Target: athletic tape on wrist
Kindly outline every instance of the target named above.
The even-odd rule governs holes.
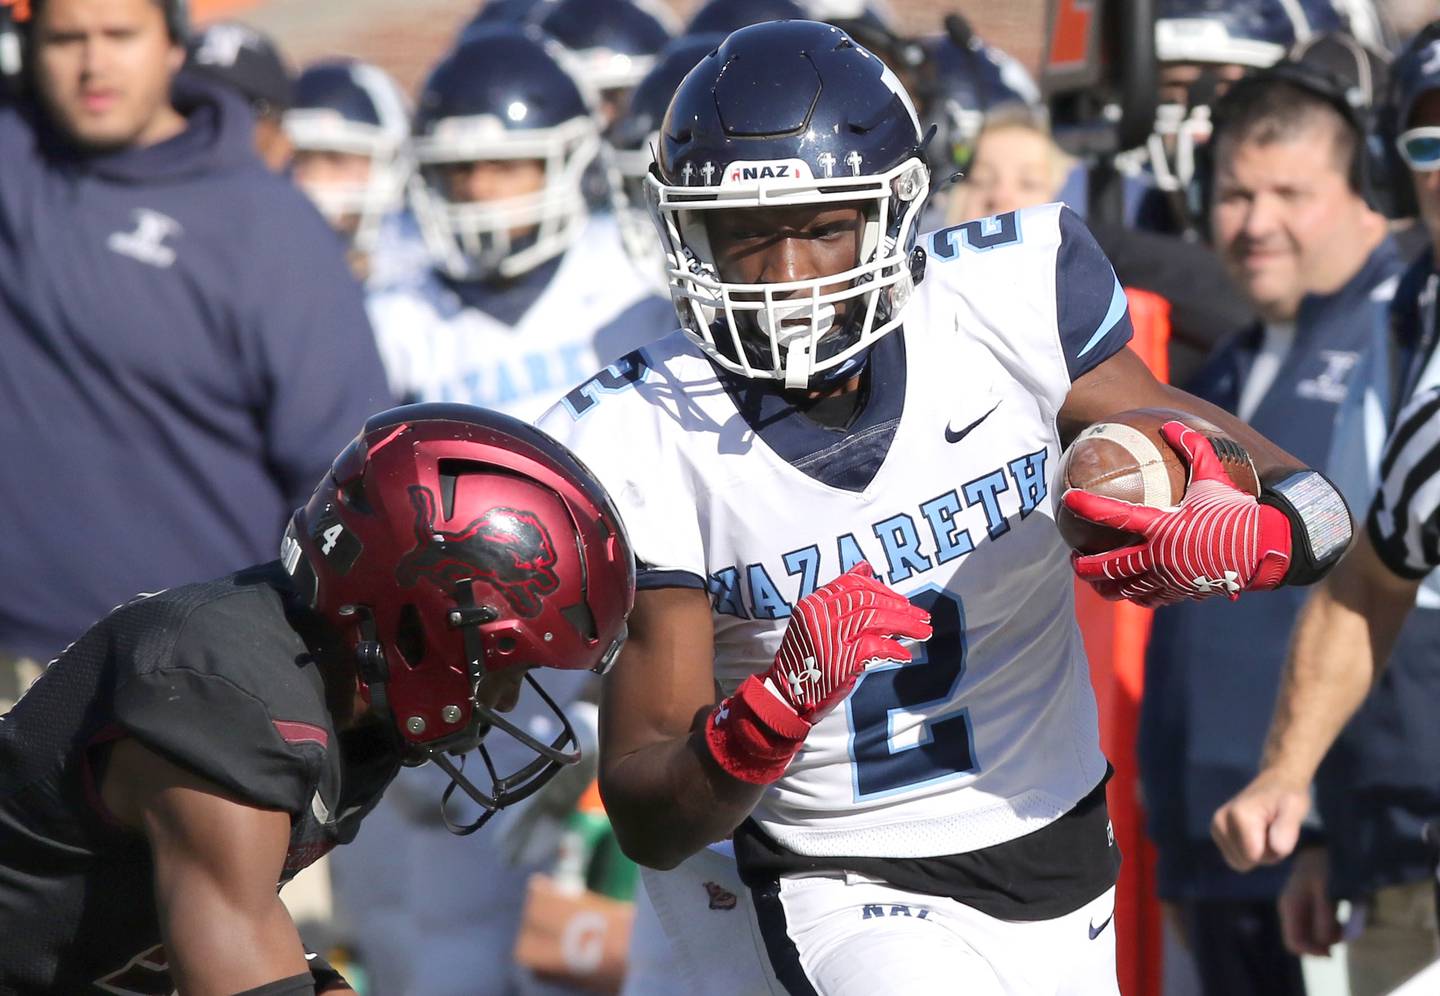
[[[1292,548],[1289,569],[1281,583],[1292,586],[1309,585],[1319,580],[1337,563],[1348,547],[1353,536],[1353,523],[1348,506],[1336,487],[1320,471],[1306,470],[1293,473],[1278,481],[1264,486],[1260,498],[1261,503],[1275,508],[1284,514],[1291,524]]]

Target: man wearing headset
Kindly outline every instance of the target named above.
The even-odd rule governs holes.
[[[1229,864],[1240,871],[1285,860],[1301,840],[1301,825],[1310,807],[1309,785],[1349,720],[1363,706],[1371,718],[1377,701],[1388,698],[1398,706],[1386,719],[1396,730],[1412,730],[1425,737],[1433,726],[1434,678],[1396,694],[1397,682],[1410,682],[1397,665],[1401,648],[1421,609],[1436,605],[1428,576],[1439,564],[1435,473],[1440,422],[1440,365],[1437,361],[1436,259],[1440,249],[1440,22],[1435,22],[1415,39],[1394,64],[1395,147],[1406,168],[1431,246],[1402,279],[1390,311],[1391,333],[1401,361],[1392,396],[1396,398],[1365,528],[1335,574],[1315,591],[1300,614],[1260,770],[1251,782],[1215,813],[1211,832]],[[1353,794],[1367,786],[1348,784],[1349,805],[1366,805]],[[1440,813],[1433,809],[1419,816],[1433,821]]]
[[[1214,193],[1210,216],[1215,248],[1260,321],[1221,346],[1188,386],[1194,393],[1229,410],[1312,466],[1325,467],[1339,409],[1381,307],[1403,263],[1380,215],[1367,203],[1361,158],[1365,152],[1364,124],[1345,98],[1383,66],[1351,38],[1334,35],[1323,45],[1235,85],[1216,106]],[[1211,603],[1189,602],[1158,610],[1147,655],[1147,681],[1141,716],[1140,757],[1150,832],[1158,847],[1159,896],[1176,911],[1208,993],[1303,994],[1299,961],[1284,948],[1275,902],[1285,883],[1285,867],[1243,877],[1229,870],[1207,833],[1214,807],[1253,776],[1289,634],[1304,594],[1289,588],[1263,603],[1243,601],[1220,614]]]

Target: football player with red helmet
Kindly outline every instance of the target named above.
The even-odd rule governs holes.
[[[356,832],[400,766],[435,762],[480,809],[480,818],[453,831],[471,833],[497,810],[530,794],[578,756],[573,728],[529,672],[536,667],[605,671],[623,642],[635,579],[629,543],[614,507],[597,482],[560,444],[517,420],[463,405],[415,405],[375,415],[340,457],[286,531],[279,561],[137,599],[108,614],[58,658],[0,723],[0,920],[6,924],[0,967],[5,993],[291,994],[349,991],[343,979],[305,952],[276,887]],[[536,695],[555,711],[554,738],[540,739],[504,717],[522,695]],[[502,734],[522,742],[534,757],[515,771],[499,772],[486,747]],[[476,784],[461,769],[469,752],[480,752],[488,778]]]

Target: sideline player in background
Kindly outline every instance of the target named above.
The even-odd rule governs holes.
[[[276,889],[337,844],[349,843],[401,764],[438,763],[489,813],[530,794],[577,756],[574,731],[528,673],[534,667],[603,670],[618,651],[633,590],[633,562],[621,523],[603,490],[561,446],[524,423],[471,407],[433,405],[395,409],[372,418],[293,518],[278,561],[137,599],[107,615],[59,657],[0,723],[0,989],[9,995],[185,992],[189,996],[289,996],[350,990],[344,980],[304,949]],[[495,740],[508,737],[527,748],[527,762],[476,786],[449,760],[478,748],[488,767]],[[552,706],[560,733],[541,742],[504,718],[524,693]]]
[[[668,331],[670,311],[627,262],[612,218],[589,218],[580,183],[598,150],[600,139],[590,104],[540,34],[501,24],[478,26],[434,69],[420,95],[412,144],[419,174],[413,190],[414,208],[434,263],[420,282],[372,296],[370,310],[394,389],[403,397],[477,404],[525,419],[534,418],[595,368]]]
[[[606,686],[601,715],[601,787],[619,839],[633,859],[705,886],[693,856],[731,833],[773,970],[790,993],[850,994],[941,992],[1053,994],[1115,992],[1113,890],[1118,861],[1108,826],[1095,708],[1074,613],[1069,556],[1054,527],[1049,477],[1064,441],[1104,415],[1143,404],[1196,411],[1245,443],[1271,485],[1329,486],[1225,413],[1155,381],[1125,345],[1131,332],[1123,295],[1108,264],[1076,216],[1056,205],[969,222],[916,241],[928,184],[917,117],[895,75],[836,28],[795,20],[740,29],[688,75],[670,104],[649,188],[683,330],[626,357],[567,395],[541,423],[570,443],[617,497],[636,545],[640,582],[630,644]],[[1093,516],[1153,518],[1133,526],[1153,538],[1132,550],[1078,562],[1109,594],[1157,601],[1310,581],[1329,566],[1309,556],[1312,522],[1257,503],[1220,474],[1209,446],[1174,422],[1168,431],[1194,462],[1192,493],[1173,511],[1145,511],[1072,492],[1066,503]],[[738,977],[736,950],[714,944],[696,976]],[[1324,510],[1348,523],[1343,501],[1326,489]]]
[[[380,288],[414,276],[429,261],[412,218],[405,211],[405,192],[412,175],[409,153],[410,114],[405,97],[393,80],[379,67],[352,60],[327,60],[307,66],[295,82],[293,106],[284,114],[283,129],[294,151],[289,163],[290,175],[345,241],[352,271],[368,288]]]

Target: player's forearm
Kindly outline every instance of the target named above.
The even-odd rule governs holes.
[[[602,766],[600,785],[606,808],[622,850],[637,863],[657,869],[672,868],[707,845],[727,837],[752,810],[766,787],[735,779],[719,767],[709,753],[702,734],[693,732],[689,737],[652,744]]]
[[[1229,411],[1181,390],[1167,385],[1163,388],[1171,395],[1169,406],[1198,415],[1215,425],[1227,436],[1239,442],[1250,456],[1261,484],[1273,482],[1306,467],[1302,461],[1274,443]]]
[[[1168,408],[1197,415],[1212,423],[1243,446],[1249,454],[1262,481],[1270,481],[1304,467],[1302,462],[1226,410],[1175,387],[1156,380],[1132,351],[1126,349],[1082,376],[1073,386],[1059,418],[1063,441],[1067,444],[1087,426],[1119,411],[1134,408]]]

